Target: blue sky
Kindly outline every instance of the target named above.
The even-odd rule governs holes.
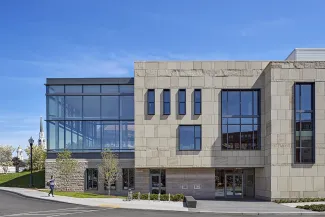
[[[20,145],[26,147],[29,136],[38,137],[40,115],[45,116],[45,77],[120,77],[133,75],[133,60],[185,60],[189,59],[200,60],[282,60],[296,47],[325,47],[324,37],[325,33],[325,0],[274,0],[270,1],[252,0],[166,0],[162,1],[142,0],[89,1],[81,0],[57,0],[53,1],[37,0],[20,1],[16,0],[1,0],[0,6],[0,144],[11,144],[16,147]]]

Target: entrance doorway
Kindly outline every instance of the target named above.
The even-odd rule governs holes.
[[[166,191],[165,170],[151,170],[150,173],[150,192],[153,194],[166,194]]]
[[[230,198],[255,198],[255,177],[254,168],[216,168],[215,173],[215,199]]]
[[[226,181],[225,197],[230,198],[242,198],[243,196],[243,175],[241,174],[227,174],[225,175],[226,179]]]

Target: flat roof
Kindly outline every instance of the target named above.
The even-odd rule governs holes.
[[[134,78],[132,77],[127,77],[123,78],[47,78],[46,80],[46,84],[44,85],[83,85],[81,84],[88,85],[97,85],[101,84],[118,85],[134,85]]]

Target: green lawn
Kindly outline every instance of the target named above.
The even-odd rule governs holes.
[[[25,172],[16,173],[4,174],[0,174],[0,186],[3,187],[15,187],[28,188],[30,184],[30,173],[29,171],[25,171]],[[44,188],[45,182],[45,172],[43,171],[38,171],[33,173],[33,183],[35,188]]]
[[[54,191],[54,195],[63,196],[78,198],[120,198],[124,199],[127,197],[119,196],[110,196],[101,194],[97,194],[85,192],[70,192]],[[41,190],[39,191],[45,192],[49,192],[49,190]]]

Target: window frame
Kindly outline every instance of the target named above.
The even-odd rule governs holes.
[[[179,125],[178,134],[178,150],[181,151],[201,151],[202,149],[202,125]],[[193,127],[194,129],[194,133],[193,137],[194,141],[194,149],[182,149],[181,146],[181,132],[180,128],[183,127]],[[196,139],[200,139],[200,147],[199,149],[195,149],[195,143]],[[199,127],[200,129],[200,137],[196,137],[196,128]]]
[[[135,188],[135,169],[133,168],[122,168],[122,189],[125,190],[130,190],[128,189],[134,190]],[[128,185],[127,189],[125,189],[124,182],[124,171],[127,171],[127,181]],[[133,170],[133,176],[134,174],[133,181],[133,187],[130,187],[130,170]]]
[[[293,87],[294,93],[294,154],[294,164],[315,164],[315,159],[316,155],[315,150],[316,146],[315,141],[315,93],[315,83],[313,82],[295,82]],[[296,157],[296,153],[297,149],[303,150],[304,149],[309,149],[306,147],[302,147],[301,145],[302,141],[300,135],[299,138],[299,147],[297,147],[296,139],[297,135],[297,129],[296,125],[297,121],[296,115],[299,114],[301,118],[301,114],[311,114],[312,128],[312,147],[311,145],[312,157],[311,162],[302,162],[301,150],[299,153],[300,153],[300,161],[298,162]],[[310,85],[311,87],[311,106],[312,106],[311,110],[299,110],[296,106],[297,98],[296,96],[300,97],[299,98],[300,106],[301,108],[301,85]],[[299,89],[299,93],[296,92],[296,86],[300,85]],[[302,121],[300,120],[299,122],[300,126],[300,131],[298,132],[301,132],[301,125]]]
[[[202,113],[202,90],[200,89],[194,89],[194,115],[201,115]],[[195,96],[197,91],[198,93],[199,91],[200,96],[200,100],[198,101],[197,101]],[[199,104],[200,111],[198,112],[196,109],[196,107],[197,109],[196,104]]]
[[[98,168],[86,168],[87,181],[86,185],[86,189],[87,191],[98,190],[98,177],[99,173],[98,172]],[[91,177],[94,177],[94,171],[97,171],[97,187],[95,188],[91,188],[90,190],[88,183],[89,185],[88,180],[88,178],[90,170],[91,172],[92,170]],[[92,178],[92,184],[93,186],[93,181],[94,181]]]
[[[178,115],[186,115],[186,89],[179,89],[178,92]],[[180,98],[181,98],[180,96],[183,91],[184,93],[184,101],[181,101]],[[182,113],[180,108],[181,106],[179,105],[184,104],[184,112]]]
[[[222,89],[221,92],[221,150],[224,151],[256,151],[261,150],[261,89],[255,88],[253,89]],[[223,92],[227,92],[227,110],[228,108],[228,93],[231,92],[238,92],[240,93],[239,97],[239,108],[240,114],[238,115],[223,115]],[[242,126],[251,126],[254,132],[254,126],[257,126],[258,128],[256,135],[257,141],[257,147],[254,149],[242,149],[241,134],[241,130]],[[227,143],[226,141],[227,145],[229,140],[228,130],[228,126],[231,125],[236,126],[236,125],[240,126],[239,137],[239,143],[240,147],[239,149],[233,148],[223,148],[224,141],[223,134],[223,126],[227,126]],[[252,115],[242,115],[241,113],[242,109],[241,102],[242,102],[241,97],[241,92],[251,92],[253,101],[252,102]],[[235,118],[239,119],[240,122],[237,124],[229,124],[228,121],[229,118]],[[243,118],[249,118],[253,119],[251,124],[242,124],[242,122],[241,122]],[[257,105],[254,105],[254,91],[258,92],[257,93]],[[222,120],[227,117],[227,124],[223,124]],[[255,109],[254,111],[255,106],[257,106],[257,111],[256,116],[254,113]],[[254,118],[257,118],[257,123],[254,123]],[[253,132],[253,140],[253,142],[255,137]]]
[[[155,89],[148,89],[147,94],[147,115],[155,115]],[[153,99],[150,99],[150,95],[148,94],[152,93],[153,95]],[[151,104],[153,108],[153,110],[151,113],[150,106]]]
[[[171,96],[170,89],[163,89],[163,115],[170,115],[171,111],[171,105],[170,100],[171,102]],[[169,109],[168,113],[165,108],[166,108],[166,105]],[[167,98],[165,95],[166,93],[169,94]]]

